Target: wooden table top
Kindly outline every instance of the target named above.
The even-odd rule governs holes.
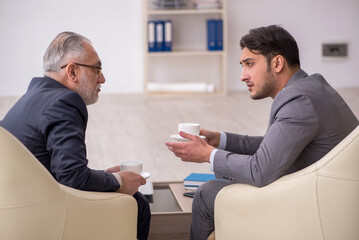
[[[183,196],[183,193],[194,191],[192,190],[186,190],[183,184],[183,182],[178,182],[180,183],[171,183],[170,182],[169,187],[173,194],[176,200],[184,213],[191,213],[192,211],[192,206],[193,198]]]

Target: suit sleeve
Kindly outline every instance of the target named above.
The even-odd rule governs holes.
[[[214,158],[214,171],[217,178],[229,180],[232,182],[237,182],[244,183],[260,187],[264,186],[274,181],[283,175],[290,166],[291,166],[308,143],[314,138],[318,131],[319,125],[317,114],[310,100],[304,96],[296,96],[288,100],[278,108],[272,123],[268,129],[266,134],[255,152],[243,154],[222,150],[218,150]],[[246,137],[242,137],[238,144],[246,144]]]
[[[226,133],[227,139],[226,147],[225,150],[228,151],[235,153],[242,154],[253,154],[256,152],[264,138],[263,136],[254,136],[242,135],[230,133]]]
[[[100,170],[94,170],[87,167],[88,163],[86,156],[85,133],[87,121],[87,110],[83,101],[79,95],[75,93],[68,93],[53,101],[47,106],[42,114],[39,129],[43,129],[42,133],[46,139],[47,149],[51,157],[51,172],[58,182],[67,186],[82,190],[93,191],[115,191],[119,189],[120,185],[114,176],[110,173],[106,173]]]

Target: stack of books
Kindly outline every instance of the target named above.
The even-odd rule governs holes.
[[[184,185],[186,190],[196,190],[199,186],[208,181],[216,179],[216,178],[214,174],[200,173],[191,173],[191,174],[187,176],[184,180]]]
[[[153,0],[152,2],[154,10],[155,9],[182,9],[186,7],[186,3],[185,0]]]
[[[220,9],[221,7],[221,3],[217,0],[195,0],[194,3],[194,8],[197,9]]]

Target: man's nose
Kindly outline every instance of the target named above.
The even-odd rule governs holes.
[[[244,82],[248,80],[249,78],[249,77],[246,71],[244,70],[246,69],[242,69],[241,76],[240,80]]]
[[[99,78],[98,82],[102,84],[105,83],[106,80],[103,73],[101,73],[99,77]]]

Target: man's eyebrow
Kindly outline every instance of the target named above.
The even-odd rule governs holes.
[[[252,58],[247,58],[245,59],[241,61],[240,60],[240,64],[244,63],[250,60],[255,60]]]

